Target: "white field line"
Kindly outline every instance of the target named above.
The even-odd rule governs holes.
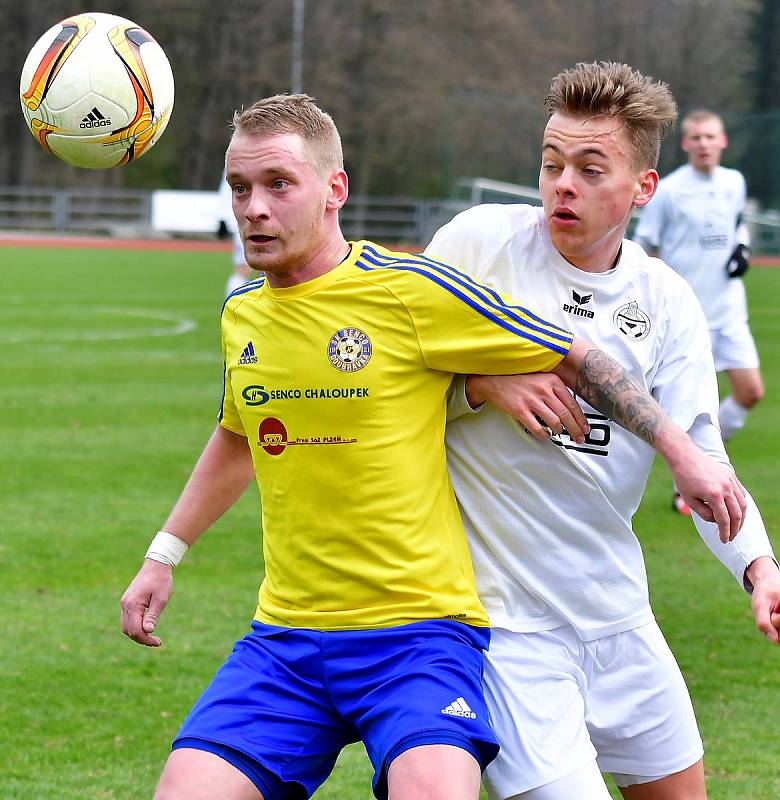
[[[167,325],[154,327],[142,330],[108,330],[104,331],[88,330],[69,332],[50,331],[31,336],[23,333],[0,336],[0,342],[7,344],[82,342],[97,341],[112,341],[132,339],[140,339],[181,335],[197,329],[197,324],[194,320],[163,312],[140,309],[132,309],[104,306],[97,307],[78,307],[79,314],[94,312],[105,314],[153,320],[168,323]]]

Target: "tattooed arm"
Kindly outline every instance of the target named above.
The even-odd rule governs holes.
[[[725,542],[735,537],[741,526],[746,506],[745,491],[731,469],[704,454],[681,428],[675,424],[641,384],[613,358],[582,340],[575,339],[570,353],[555,370],[568,386],[592,406],[652,446],[668,464],[678,490],[692,509],[704,519],[718,523],[721,540]]]
[[[655,448],[657,432],[665,424],[672,424],[667,415],[635,377],[604,352],[586,345],[579,340],[575,340],[572,350],[582,350],[567,357],[556,371],[574,391],[592,406]]]

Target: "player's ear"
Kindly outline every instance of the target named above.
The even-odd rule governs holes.
[[[343,207],[347,200],[349,192],[347,173],[342,169],[333,172],[329,178],[328,187],[328,195],[326,205],[327,209],[332,210],[337,210]]]
[[[659,177],[658,172],[654,169],[647,169],[640,172],[637,177],[637,189],[633,203],[635,207],[640,208],[646,205],[654,195],[657,189],[659,181]]]

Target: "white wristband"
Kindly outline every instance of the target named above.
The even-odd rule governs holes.
[[[188,549],[188,544],[178,537],[165,531],[159,531],[153,539],[146,553],[145,557],[173,567],[177,566]]]

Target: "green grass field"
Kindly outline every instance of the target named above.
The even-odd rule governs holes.
[[[256,492],[252,491],[194,548],[176,574],[176,590],[159,630],[166,645],[160,650],[143,649],[120,635],[117,600],[138,569],[149,540],[168,513],[215,422],[221,387],[218,317],[229,264],[227,254],[0,248],[2,447],[0,491],[0,599],[3,617],[0,663],[0,800],[76,800],[149,798],[177,726],[252,617],[262,568]],[[772,649],[754,628],[748,599],[702,544],[689,522],[669,512],[669,480],[657,465],[636,523],[647,557],[654,608],[689,682],[707,749],[708,788],[712,800],[780,798],[776,712],[780,686],[780,649]],[[780,442],[780,319],[775,306],[780,293],[780,270],[756,269],[747,278],[754,330],[763,359],[768,396],[730,449],[742,478],[757,499],[776,543],[780,498],[776,455]],[[363,800],[370,797],[368,762],[360,745],[346,749],[333,776],[317,794],[317,800]]]

